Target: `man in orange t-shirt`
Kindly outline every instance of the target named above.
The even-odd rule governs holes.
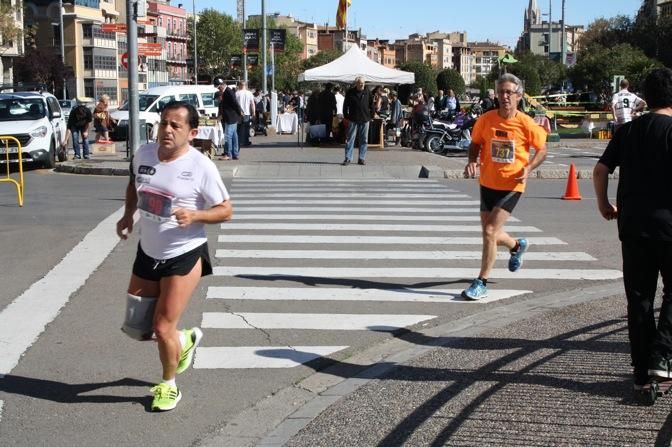
[[[503,74],[497,82],[498,109],[486,113],[478,119],[472,132],[472,142],[469,149],[469,159],[465,169],[465,178],[475,178],[478,165],[477,161],[480,157],[480,173],[481,217],[483,244],[483,251],[479,276],[461,293],[465,299],[478,300],[487,296],[487,282],[489,274],[495,263],[498,245],[505,245],[509,250],[511,255],[508,265],[510,271],[515,273],[522,265],[522,256],[529,244],[526,239],[514,239],[502,229],[524,191],[529,173],[543,162],[546,156],[546,133],[532,118],[516,108],[523,95],[522,81],[512,74]],[[530,149],[534,149],[534,155],[530,158]]]

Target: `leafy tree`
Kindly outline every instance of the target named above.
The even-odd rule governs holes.
[[[212,76],[221,75],[228,76],[230,72],[229,63],[232,55],[241,54],[243,42],[242,31],[238,23],[230,16],[219,12],[213,9],[207,9],[201,12],[196,28],[197,32],[197,53],[199,73]],[[190,36],[187,43],[189,52],[193,55],[193,23],[188,21],[188,32]]]
[[[515,75],[523,81],[525,93],[531,96],[535,96],[541,94],[541,80],[538,72],[533,65],[516,63],[510,65],[508,72]]]
[[[512,65],[509,71],[514,72],[522,70],[526,73],[532,70],[537,72],[541,88],[557,85],[561,84],[566,78],[566,69],[561,63],[549,59],[541,55],[535,55],[530,52],[516,53],[516,58],[518,62]],[[529,67],[529,69],[519,68],[524,66]],[[527,76],[535,76],[527,74]],[[536,82],[533,80],[533,84]]]
[[[436,84],[439,90],[442,90],[447,93],[449,89],[452,89],[457,96],[462,95],[465,91],[465,84],[464,80],[458,71],[453,69],[446,69],[439,72],[436,78]]]
[[[13,6],[8,2],[1,1],[0,4],[0,54],[2,54],[8,50],[9,46],[2,45],[2,43],[13,41],[15,41],[21,37],[21,28],[17,24],[15,19],[18,11],[20,10],[20,4]]]
[[[329,49],[327,50],[321,51],[313,56],[310,57],[303,62],[303,69],[306,70],[321,66],[331,62],[341,56],[342,56],[343,52],[337,49]]]
[[[436,78],[437,76],[436,70],[429,65],[419,62],[408,62],[410,63],[401,64],[399,69],[403,71],[412,72],[415,74],[415,84],[410,84],[400,85],[398,92],[400,101],[404,104],[408,99],[413,91],[421,87],[424,92],[436,94],[437,90]]]
[[[630,18],[626,16],[621,15],[609,19],[601,18],[596,20],[590,24],[584,33],[580,38],[580,46],[583,50],[579,52],[579,57],[583,57],[584,53],[592,51],[593,46],[606,47],[613,47],[625,43],[629,43],[634,24]]]
[[[32,85],[46,87],[50,92],[61,91],[64,79],[66,76],[66,71],[59,55],[55,54],[47,49],[43,48],[32,49],[28,48],[25,56],[14,59],[14,77],[27,85]]]
[[[624,75],[630,80],[634,89],[638,89],[641,82],[649,70],[659,66],[660,62],[646,56],[643,51],[628,44],[621,44],[610,48],[594,45],[590,51],[583,52],[583,56],[578,61],[576,65],[569,70],[568,74],[575,86],[582,87],[602,95],[605,101],[611,94],[611,82],[614,75]]]

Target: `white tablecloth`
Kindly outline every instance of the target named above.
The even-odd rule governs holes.
[[[293,134],[297,132],[298,126],[298,117],[296,113],[292,112],[293,113],[287,113],[279,114],[277,119],[276,126],[276,133],[289,133]]]
[[[223,146],[225,141],[224,134],[221,123],[217,123],[216,125],[212,126],[207,126],[203,125],[198,127],[198,133],[195,139],[210,140],[215,146],[219,147]]]

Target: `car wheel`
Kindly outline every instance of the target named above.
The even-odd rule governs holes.
[[[56,161],[56,151],[54,143],[52,142],[50,146],[50,147],[47,159],[43,164],[44,167],[48,169],[52,169],[55,167]]]
[[[251,127],[249,130],[249,135],[250,137],[254,137],[256,133],[255,134],[255,129]]]

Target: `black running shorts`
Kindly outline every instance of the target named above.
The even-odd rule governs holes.
[[[158,282],[161,278],[171,276],[183,276],[188,274],[194,267],[200,258],[202,261],[202,271],[201,276],[206,276],[212,274],[212,267],[207,243],[204,244],[190,251],[176,257],[164,260],[157,260],[149,256],[144,252],[139,243],[135,261],[133,265],[133,274],[143,279]]]
[[[485,187],[481,185],[480,188],[480,196],[481,198],[480,211],[485,212],[491,212],[496,207],[501,208],[510,213],[511,213],[517,204],[522,194],[521,192],[496,190]]]

